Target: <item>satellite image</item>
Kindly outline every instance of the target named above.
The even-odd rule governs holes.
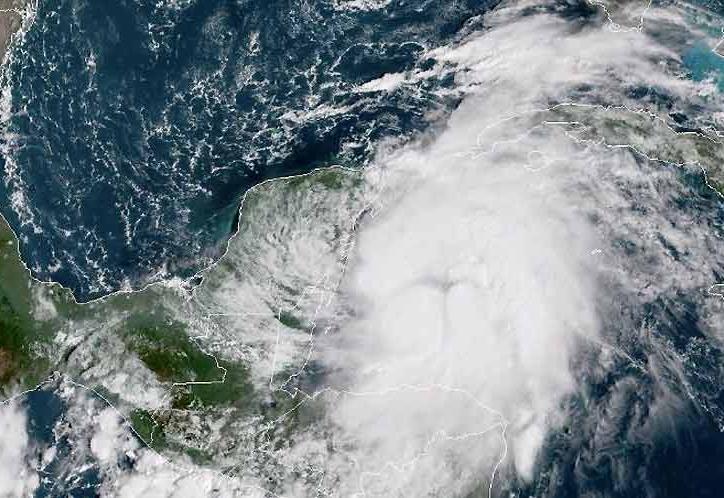
[[[0,497],[222,498],[724,498],[724,0],[0,0]]]

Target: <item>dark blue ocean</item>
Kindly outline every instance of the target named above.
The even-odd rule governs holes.
[[[330,163],[359,167],[369,160],[374,144],[387,137],[404,139],[428,127],[430,110],[447,111],[456,105],[455,99],[435,96],[452,82],[443,78],[387,92],[358,92],[355,88],[388,72],[397,72],[432,64],[423,55],[426,50],[447,42],[473,28],[493,0],[394,0],[377,9],[361,10],[343,0],[306,1],[296,0],[183,0],[162,3],[155,0],[52,0],[40,2],[35,20],[23,40],[14,46],[3,83],[11,89],[10,116],[1,144],[6,153],[3,181],[0,185],[0,210],[21,235],[23,256],[38,278],[63,283],[83,302],[129,285],[134,287],[166,275],[188,276],[218,256],[225,241],[233,230],[240,199],[247,189],[265,179],[304,172]]]
[[[482,29],[482,16],[497,0],[41,0],[32,24],[14,45],[0,79],[7,94],[0,96],[0,107],[6,114],[0,139],[0,210],[20,236],[22,256],[38,278],[63,283],[82,301],[170,276],[189,277],[219,256],[235,226],[242,194],[259,182],[337,163],[359,169],[372,160],[376,146],[388,140],[407,141],[441,124],[458,103],[452,76],[432,77],[388,91],[360,92],[360,86],[389,72],[422,71],[435,64],[428,51]],[[642,372],[623,360],[591,374],[585,354],[575,366],[583,390],[566,401],[567,422],[547,436],[533,481],[502,483],[495,496],[586,497],[724,497],[724,347],[703,332],[703,295],[692,292],[665,296],[639,306],[621,304],[607,319],[607,337],[618,337],[623,349],[645,367]],[[55,437],[54,427],[66,420],[66,402],[50,389],[33,392],[25,401],[30,436],[38,448],[57,446],[58,460],[48,467],[36,496],[96,496],[101,481],[96,466],[76,480],[72,471],[86,463],[84,452],[74,450],[71,440]],[[706,214],[714,231],[724,225],[724,205],[698,175],[682,179],[687,186],[676,210]],[[720,89],[724,87],[722,59],[697,44],[683,57],[683,66],[694,80],[709,76],[716,70]],[[585,2],[561,1],[561,14],[578,20],[597,11]],[[700,3],[724,15],[720,0]],[[724,274],[713,274],[711,282],[724,282]]]

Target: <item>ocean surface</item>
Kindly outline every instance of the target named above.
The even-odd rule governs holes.
[[[384,220],[369,223],[366,240],[360,235],[360,266],[349,269],[337,309],[328,301],[306,316],[307,290],[326,286],[327,261],[312,256],[323,251],[308,227],[338,227],[328,204],[313,212],[302,196],[268,196],[286,214],[300,205],[315,214],[270,233],[268,244],[241,242],[218,284],[193,303],[158,300],[188,327],[189,338],[262,379],[257,387],[264,411],[278,393],[274,374],[297,379],[307,392],[337,389],[360,369],[361,379],[380,372],[380,385],[406,378],[424,381],[429,394],[415,410],[396,384],[374,403],[357,406],[339,393],[370,393],[364,383],[342,388],[316,420],[313,431],[273,441],[284,457],[295,456],[315,466],[314,453],[303,454],[309,441],[327,452],[330,496],[357,482],[354,472],[334,468],[339,455],[365,471],[376,468],[386,443],[401,463],[418,441],[394,425],[419,429],[434,472],[412,469],[406,496],[433,495],[425,483],[447,483],[446,492],[467,481],[471,490],[448,495],[534,497],[720,497],[724,486],[724,310],[711,286],[724,282],[724,203],[700,170],[669,151],[674,130],[696,130],[724,89],[724,59],[711,49],[724,13],[722,2],[698,2],[708,9],[706,26],[695,19],[698,9],[659,12],[645,37],[629,39],[652,46],[640,53],[614,38],[602,10],[586,2],[559,1],[548,6],[561,22],[538,21],[537,5],[485,28],[482,18],[497,2],[483,0],[41,0],[9,54],[0,77],[0,210],[17,232],[23,259],[36,277],[70,287],[80,302],[122,289],[137,289],[161,278],[189,278],[221,255],[237,223],[244,192],[266,180],[331,165],[362,169],[386,148],[410,152],[410,171],[419,167],[442,184],[458,165],[447,152],[470,146],[481,158],[449,189],[434,189],[395,206],[391,189],[388,233]],[[134,396],[150,386],[167,395],[190,376],[169,380],[127,344],[113,342],[147,310],[91,306],[92,319],[78,320],[70,313],[51,348],[77,333],[78,341],[51,367],[91,386],[61,381],[34,390],[19,401],[21,419],[31,441],[26,453],[40,477],[35,496],[102,496],[129,476],[153,480],[167,470],[142,468],[146,441],[119,421],[111,454],[104,462],[91,440],[104,434],[102,414],[108,402],[89,389],[99,384],[125,413],[163,413],[166,407]],[[301,472],[294,465],[274,467],[266,447],[249,446],[248,460],[243,436],[249,414],[218,404],[228,418],[222,444],[207,449],[203,428],[217,414],[209,406],[197,425],[167,426],[168,433],[195,450],[198,437],[209,458],[198,469],[252,471],[271,496],[276,473],[289,472],[296,484]],[[448,404],[459,383],[510,409],[511,419],[491,425],[503,430],[504,460],[497,461],[490,479],[475,448],[496,449],[498,441],[436,453],[431,442],[449,426],[466,436],[479,430],[479,413]],[[580,99],[589,115],[592,139],[575,107],[547,110],[549,121],[511,119],[499,131],[488,125],[515,104],[511,87],[537,103],[536,84],[551,102]],[[549,204],[534,204],[541,182],[522,190],[519,179],[581,163],[575,174],[562,174]],[[426,322],[461,320],[450,326],[430,360],[404,356],[425,341]],[[439,285],[440,313],[417,294],[374,294],[391,281],[402,289]],[[649,55],[676,53],[676,68],[648,81]],[[510,178],[474,174],[512,158],[529,172]],[[516,470],[517,440],[536,448],[530,476]],[[586,267],[573,265],[582,225],[596,231],[584,251]],[[458,68],[440,48],[481,33],[479,43],[457,45]],[[595,291],[577,304],[578,281],[596,272]],[[359,432],[359,448],[335,445],[364,425],[366,416],[375,431]],[[455,302],[456,277],[483,291]],[[674,160],[646,158],[635,144],[651,145],[653,153],[670,153]],[[376,339],[401,339],[393,353],[375,350]],[[558,62],[543,42],[557,43],[571,57]],[[164,449],[172,461],[189,463],[180,447]],[[669,128],[640,119],[655,108]],[[545,418],[538,443],[532,444],[525,435]],[[462,86],[475,87],[479,99],[465,105]],[[476,65],[474,50],[503,54]],[[364,264],[379,256],[381,270],[366,276]],[[606,137],[631,138],[631,151],[606,140]],[[274,348],[271,382],[264,340]],[[561,133],[540,123],[576,124]],[[567,387],[559,393],[551,373],[560,373]],[[529,400],[552,399],[539,414]],[[601,77],[576,83],[575,71]],[[395,472],[387,476],[392,489],[402,482]],[[471,262],[482,262],[479,286]],[[463,219],[464,236],[449,227]],[[140,371],[147,378],[112,377]],[[327,414],[339,415],[327,433]],[[587,21],[599,27],[582,37]],[[304,490],[321,496],[317,483]]]
[[[482,14],[496,2],[489,0],[298,1],[182,0],[161,3],[155,0],[53,0],[41,2],[22,39],[15,43],[3,75],[5,118],[1,146],[4,151],[0,209],[20,236],[23,257],[38,279],[56,281],[72,289],[80,302],[169,276],[189,276],[218,256],[232,231],[243,192],[265,179],[300,173],[325,165],[363,166],[382,139],[404,139],[436,122],[456,105],[456,96],[439,91],[451,86],[451,78],[430,78],[421,84],[387,89],[370,83],[389,71],[421,70],[433,63],[424,53],[475,28]]]

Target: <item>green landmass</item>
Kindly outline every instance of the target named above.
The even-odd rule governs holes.
[[[129,420],[138,436],[147,444],[158,451],[163,450],[166,446],[165,434],[162,425],[156,422],[151,413],[142,409],[135,409],[130,414]]]
[[[22,386],[32,386],[38,383],[47,372],[49,365],[46,356],[46,351],[52,338],[52,327],[46,322],[35,319],[32,311],[33,291],[27,272],[19,259],[16,238],[4,220],[0,217],[0,388],[16,383]]]
[[[189,383],[183,386],[173,385],[173,408],[186,408],[243,403],[252,394],[252,387],[249,382],[248,368],[241,364],[217,359],[214,355],[204,352],[198,344],[189,338],[186,324],[166,319],[160,320],[156,317],[145,317],[141,318],[134,316],[125,325],[121,332],[129,350],[137,354],[140,360],[162,381],[176,384]]]
[[[280,322],[287,327],[295,329],[305,329],[309,327],[309,324],[306,323],[300,318],[291,312],[289,311],[283,310],[279,312],[278,318]]]
[[[260,445],[268,444],[269,434],[291,438],[299,419],[296,409],[300,398],[281,391],[257,392],[252,383],[252,368],[242,351],[247,332],[267,328],[274,337],[280,325],[284,334],[310,334],[311,313],[316,307],[301,301],[311,294],[303,292],[313,274],[286,279],[285,268],[259,258],[259,254],[280,253],[285,258],[295,255],[295,246],[286,247],[284,241],[294,233],[308,233],[319,239],[331,272],[341,270],[344,233],[351,234],[359,203],[360,174],[340,168],[333,168],[294,178],[268,182],[246,193],[239,224],[240,233],[232,239],[226,256],[203,274],[203,281],[193,294],[161,283],[137,292],[116,294],[91,303],[77,305],[69,289],[33,280],[19,257],[17,240],[7,223],[0,216],[0,400],[34,387],[56,371],[90,387],[121,411],[140,439],[158,452],[183,455],[200,465],[214,465],[230,451],[243,451],[241,443],[219,451],[222,441],[239,437],[239,421],[254,419],[270,430],[256,436]],[[269,315],[253,319],[234,315],[247,309],[235,301],[235,293],[257,282],[270,282],[270,290],[255,297],[255,307],[265,306]],[[317,215],[321,223],[309,225],[308,218]],[[333,215],[328,224],[322,222],[326,212]],[[162,398],[146,395],[158,391]]]

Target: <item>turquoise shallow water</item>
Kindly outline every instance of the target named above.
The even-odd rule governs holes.
[[[720,91],[724,91],[724,58],[713,51],[708,45],[703,42],[698,42],[684,53],[683,60],[684,66],[690,73],[691,78],[697,81],[702,81],[708,78],[712,78]]]
[[[127,282],[137,286],[152,271],[165,264],[170,274],[185,275],[207,262],[232,230],[239,200],[246,190],[264,179],[303,172],[332,162],[359,167],[370,157],[374,144],[387,138],[404,138],[429,128],[429,111],[454,109],[457,101],[439,97],[450,81],[441,79],[389,92],[356,93],[355,88],[388,72],[423,70],[435,62],[425,57],[426,50],[481,28],[474,19],[493,3],[471,0],[391,0],[384,9],[335,11],[339,1],[190,0],[166,3],[155,0],[46,0],[24,42],[16,48],[7,75],[13,90],[12,114],[4,143],[21,176],[15,179],[8,168],[0,189],[0,209],[19,230],[24,257],[38,275],[70,286],[81,300],[99,296]],[[708,336],[706,288],[682,291],[675,285],[659,295],[619,288],[616,280],[603,292],[605,335],[624,355],[596,370],[596,357],[584,357],[574,367],[580,392],[564,402],[565,422],[547,436],[533,481],[505,481],[493,496],[719,498],[724,485],[724,435],[715,422],[724,420],[724,351]],[[64,422],[73,400],[61,400],[59,393],[39,391],[27,397],[28,433],[37,448],[56,446],[57,455],[37,493],[37,497],[96,496],[109,479],[95,463],[82,475],[73,471],[94,460],[87,446],[55,435],[54,429]],[[718,230],[724,225],[724,206],[696,171],[681,178],[680,195],[667,204],[667,221]],[[703,42],[688,47],[682,61],[692,80],[712,79],[724,90],[724,61]],[[615,241],[621,265],[638,253],[641,261],[688,258],[662,237],[662,253],[624,238]],[[579,22],[596,11],[584,2],[575,10],[570,2],[564,19]],[[13,211],[9,200],[20,191],[27,196],[27,213]],[[640,185],[620,182],[626,199],[641,199]],[[308,365],[300,379],[316,388],[320,374]],[[724,265],[710,275],[711,283],[724,281]],[[670,388],[659,380],[685,375],[685,390],[677,377]],[[133,460],[112,463],[131,473]],[[632,203],[642,213],[650,206]],[[708,258],[724,253],[713,248]],[[635,282],[645,281],[634,271]]]

